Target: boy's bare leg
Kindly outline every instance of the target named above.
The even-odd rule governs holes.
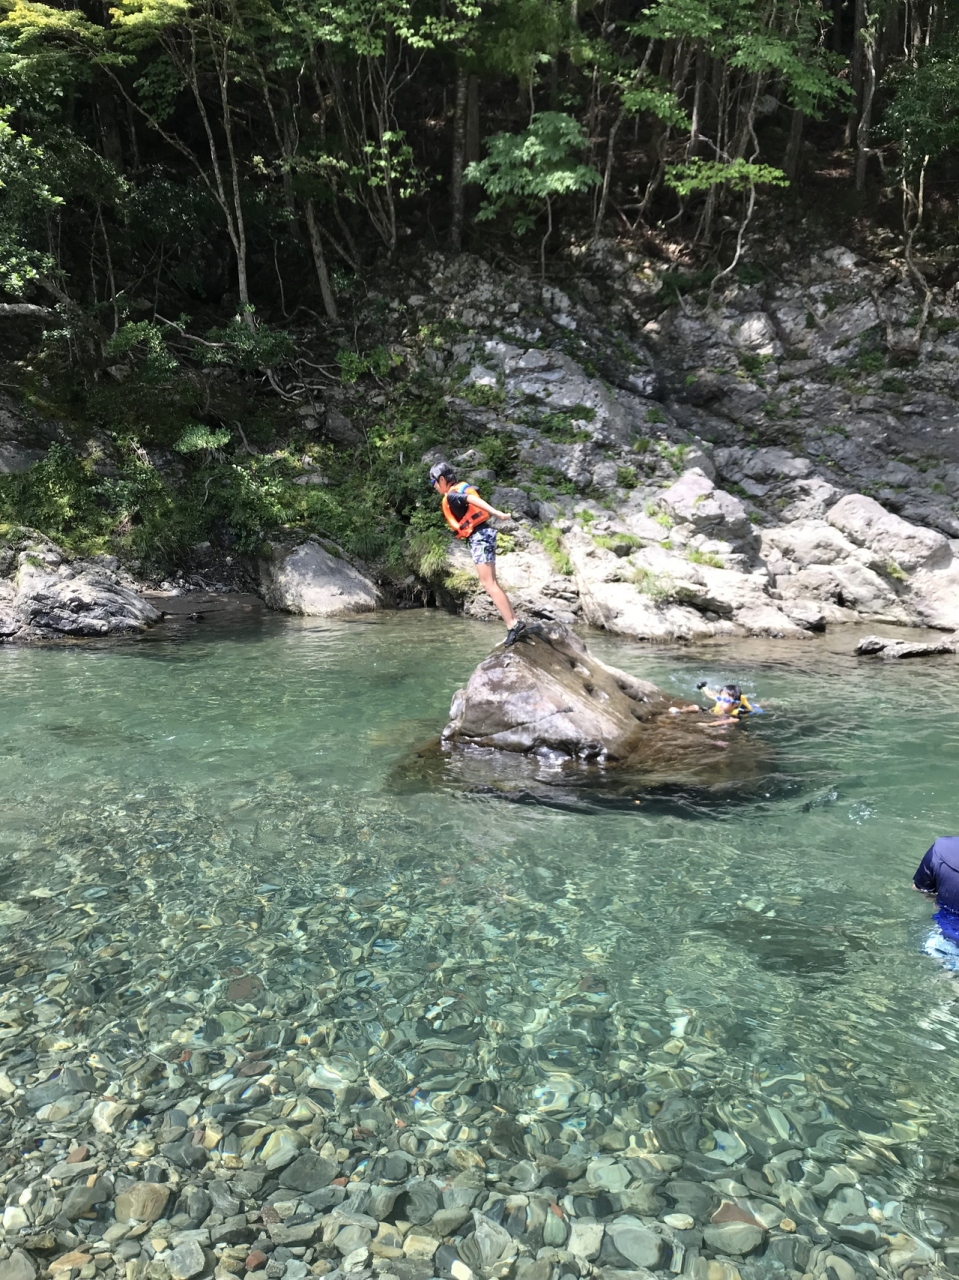
[[[516,616],[506,594],[496,580],[495,563],[476,564],[479,581],[501,615],[508,629],[516,622]]]

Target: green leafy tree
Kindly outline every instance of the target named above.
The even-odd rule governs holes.
[[[518,235],[534,227],[537,215],[545,208],[548,228],[541,242],[541,267],[545,273],[545,248],[553,227],[553,203],[556,198],[587,191],[602,180],[596,169],[579,160],[586,142],[583,126],[566,112],[544,112],[534,115],[528,127],[520,134],[499,134],[487,139],[487,158],[469,165],[464,175],[465,181],[481,185],[487,197],[477,216],[479,220],[491,219],[505,209],[513,212],[513,228]]]
[[[62,199],[49,186],[47,158],[43,148],[35,144],[31,138],[17,131],[9,122],[10,108],[0,110],[0,288],[18,298],[25,295],[31,284],[51,277],[55,266],[51,253],[41,246],[46,239],[46,217],[62,204]]]

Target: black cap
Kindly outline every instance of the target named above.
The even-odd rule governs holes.
[[[455,473],[451,465],[447,462],[443,461],[436,464],[430,469],[429,476],[430,483],[435,484],[441,478],[445,478],[451,481],[455,480]]]

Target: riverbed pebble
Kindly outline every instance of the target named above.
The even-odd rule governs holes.
[[[399,820],[391,806],[310,799],[292,783],[256,795],[258,844],[158,788],[148,803],[100,797],[95,822],[76,820],[76,860],[41,883],[39,862],[25,871],[23,918],[4,927],[22,970],[8,969],[0,996],[0,1280],[188,1280],[249,1275],[279,1280],[372,1280],[635,1280],[652,1272],[701,1280],[765,1280],[766,1275],[915,1280],[941,1274],[959,1229],[946,1205],[919,1216],[914,1205],[916,1139],[905,1109],[887,1121],[832,1111],[788,1058],[732,1085],[717,1047],[722,1031],[705,1016],[665,1005],[628,1018],[594,958],[567,964],[573,925],[550,923],[521,885],[506,880],[477,907],[419,905],[419,871],[386,866],[363,877],[332,877]],[[231,883],[218,897],[212,862],[207,900],[197,899],[185,870],[228,846]],[[546,959],[534,973],[511,967],[509,949],[520,932],[538,939]],[[167,858],[167,880],[139,896],[129,890],[131,870],[149,877],[155,859]],[[322,888],[311,886],[317,847],[328,863]],[[409,822],[410,848],[421,833]]]

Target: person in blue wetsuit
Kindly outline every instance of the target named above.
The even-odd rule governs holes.
[[[924,856],[913,878],[913,887],[920,892],[936,897],[938,906],[934,919],[937,926],[925,943],[924,950],[929,954],[948,962],[948,968],[959,968],[959,836],[944,836],[936,839]]]

